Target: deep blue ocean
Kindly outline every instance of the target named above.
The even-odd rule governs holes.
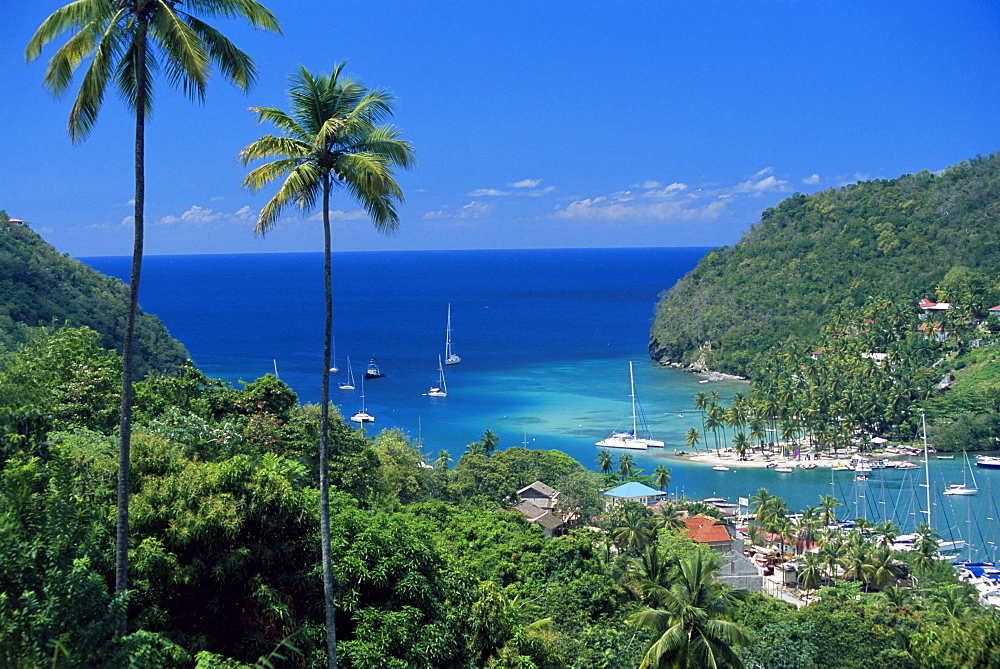
[[[906,527],[918,516],[915,499],[922,489],[912,473],[882,470],[865,485],[823,469],[782,475],[756,468],[721,472],[670,457],[683,446],[683,433],[702,424],[691,398],[699,391],[718,391],[724,401],[748,385],[722,381],[700,384],[700,377],[657,365],[648,356],[649,330],[659,295],[695,266],[708,248],[644,248],[336,253],[333,260],[335,354],[340,371],[331,378],[331,396],[346,417],[361,409],[361,374],[373,355],[387,377],[365,382],[365,405],[377,420],[368,432],[396,426],[420,441],[430,461],[445,449],[456,459],[488,428],[499,434],[501,445],[562,450],[590,468],[596,470],[597,442],[630,418],[629,360],[634,363],[636,392],[655,438],[665,441],[667,448],[631,453],[647,474],[663,463],[673,470],[670,491],[694,497],[748,497],[762,487],[785,498],[794,510],[817,505],[820,495],[834,494],[845,503],[844,515],[892,519]],[[319,401],[323,328],[322,253],[152,256],[144,259],[140,307],[158,316],[206,374],[237,384],[275,371],[306,403]],[[992,524],[996,503],[987,487],[1000,472],[979,470],[979,497],[937,497],[934,525],[964,534],[974,524]],[[423,395],[438,379],[438,356],[443,354],[448,304],[451,308],[453,348],[463,363],[446,367],[448,397],[433,398]],[[962,479],[961,459],[932,462],[932,490]],[[130,257],[82,258],[100,272],[128,280]],[[340,391],[336,384],[346,378],[349,355],[357,380],[356,391]]]

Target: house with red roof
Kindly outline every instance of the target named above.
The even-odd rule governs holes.
[[[693,541],[707,546],[713,550],[720,553],[734,552],[742,553],[744,541],[741,536],[734,527],[725,521],[699,514],[683,520],[685,527],[685,536]]]

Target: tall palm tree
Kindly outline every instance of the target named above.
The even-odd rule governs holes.
[[[690,448],[694,448],[697,452],[697,445],[699,442],[701,436],[697,428],[690,428],[685,432],[684,439],[684,444]]]
[[[748,597],[750,591],[729,589],[714,580],[716,568],[706,562],[699,552],[680,562],[680,572],[669,588],[656,590],[658,608],[651,608],[632,615],[629,620],[633,625],[653,630],[654,637],[647,649],[639,668],[679,667],[684,668],[727,666],[741,667],[742,663],[733,650],[734,646],[749,643],[749,636],[740,626],[725,619],[738,603]]]
[[[489,456],[493,454],[493,453],[499,445],[499,438],[493,430],[486,429],[480,440],[483,446],[483,451],[485,455]]]
[[[619,458],[619,474],[621,479],[628,477],[634,471],[634,457],[629,453],[623,453]]]
[[[85,59],[90,59],[67,123],[73,143],[86,139],[95,124],[108,86],[115,86],[134,115],[134,236],[128,307],[122,341],[122,375],[115,567],[115,593],[121,595],[128,590],[128,496],[129,492],[134,338],[144,241],[145,168],[145,121],[152,108],[153,74],[161,70],[190,97],[202,102],[213,65],[238,88],[246,91],[256,78],[257,70],[253,60],[215,29],[195,15],[243,17],[255,28],[281,33],[276,16],[255,0],[191,0],[185,5],[175,0],[81,0],[62,7],[47,17],[28,43],[24,56],[29,62],[38,58],[44,48],[67,30],[74,33],[50,59],[43,82],[58,96],[69,88],[75,71]],[[126,621],[123,612],[122,631]]]
[[[671,470],[664,465],[660,464],[654,471],[653,481],[662,492],[669,487],[671,480]]]
[[[601,474],[607,474],[613,472],[614,458],[607,450],[601,450],[598,454],[597,461],[599,465],[599,470]]]
[[[799,587],[807,591],[812,591],[817,589],[822,582],[823,578],[823,567],[820,556],[816,553],[806,552],[803,556],[799,566],[797,578]]]
[[[325,308],[324,346],[321,373],[320,454],[320,502],[323,575],[329,666],[336,667],[332,568],[330,554],[329,479],[329,371],[331,363],[332,322],[332,291],[330,197],[334,187],[342,188],[365,209],[378,231],[392,233],[398,228],[397,204],[404,197],[395,179],[394,167],[406,168],[414,163],[412,145],[399,138],[399,130],[385,123],[393,114],[393,98],[386,90],[370,90],[342,73],[345,63],[335,65],[330,75],[312,73],[303,67],[291,79],[290,98],[291,112],[265,107],[252,108],[260,122],[269,122],[281,132],[281,136],[266,135],[239,152],[244,165],[260,160],[276,158],[251,170],[242,184],[246,188],[256,191],[276,180],[283,179],[279,190],[262,209],[254,231],[261,236],[275,227],[283,211],[291,204],[309,212],[319,203],[323,217]]]

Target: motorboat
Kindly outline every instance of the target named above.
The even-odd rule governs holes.
[[[1000,468],[1000,457],[979,455],[976,462],[977,466],[988,468]]]
[[[385,373],[381,371],[373,356],[370,361],[363,377],[368,379],[379,378],[385,377]]]

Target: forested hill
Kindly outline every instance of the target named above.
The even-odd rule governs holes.
[[[128,304],[128,288],[121,280],[104,276],[81,262],[59,253],[24,223],[10,220],[4,211],[0,211],[0,354],[17,346],[29,337],[30,328],[49,325],[87,326],[99,333],[103,347],[121,352],[123,325]],[[170,337],[162,322],[154,316],[142,313],[136,325],[136,344],[135,366],[136,376],[140,378],[150,371],[172,371],[188,359],[187,352],[181,343]]]
[[[752,371],[754,357],[793,338],[806,342],[814,339],[826,315],[842,307],[858,307],[871,296],[881,295],[901,304],[914,305],[922,297],[935,298],[934,289],[950,270],[968,268],[967,276],[987,290],[979,292],[980,299],[996,300],[997,273],[1000,268],[1000,157],[1000,153],[961,163],[937,175],[927,171],[890,180],[878,180],[808,195],[797,194],[768,209],[737,245],[713,250],[658,303],[651,333],[650,355],[661,362],[692,364],[723,372],[745,375]]]

